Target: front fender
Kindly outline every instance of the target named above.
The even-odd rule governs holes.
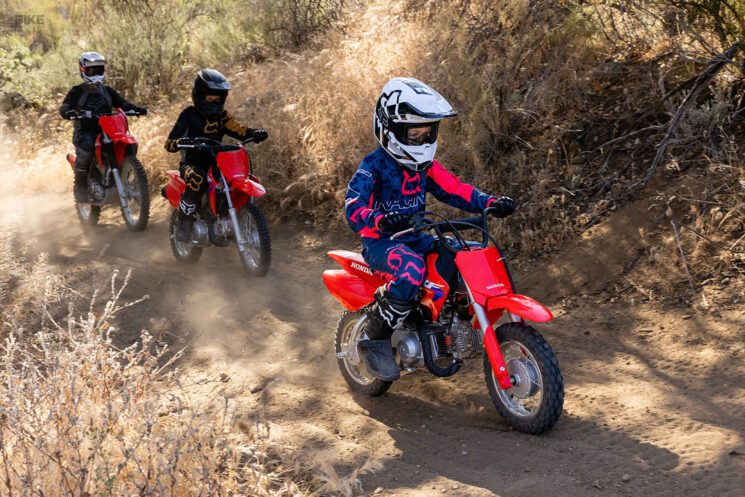
[[[552,320],[553,316],[547,308],[538,302],[528,296],[517,294],[506,294],[508,295],[497,296],[489,298],[486,303],[487,311],[491,314],[501,313],[502,310],[506,310],[512,314],[534,322],[546,322]]]
[[[254,197],[260,197],[266,194],[266,190],[262,185],[257,182],[250,179],[241,179],[233,182],[232,184],[233,188],[237,189],[244,192],[248,195]]]
[[[114,137],[114,141],[116,143],[120,143],[124,145],[134,145],[139,144],[137,140],[134,136],[130,135],[122,135]]]

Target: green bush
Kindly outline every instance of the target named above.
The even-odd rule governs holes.
[[[38,106],[58,103],[51,97],[80,81],[76,65],[79,54],[85,51],[99,51],[109,60],[107,83],[123,93],[129,100],[151,103],[179,95],[198,67],[214,67],[239,58],[264,59],[268,53],[286,49],[298,50],[322,30],[341,26],[344,0],[257,0],[253,2],[234,0],[102,0],[95,2],[76,2],[72,0],[29,0],[23,3],[10,0],[8,6],[9,15],[22,14],[41,16],[44,21],[37,26],[22,26],[0,41],[2,72],[0,76],[0,96],[12,95],[15,103],[28,103]]]
[[[0,100],[4,107],[23,105],[30,105],[41,106],[49,95],[49,91],[42,78],[42,74],[39,69],[41,65],[41,55],[37,52],[32,52],[18,37],[7,37],[0,48]]]

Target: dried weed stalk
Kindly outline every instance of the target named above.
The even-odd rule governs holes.
[[[164,368],[169,350],[144,329],[138,341],[120,350],[112,344],[117,313],[139,302],[120,302],[129,274],[122,280],[116,271],[111,278],[110,295],[105,303],[95,294],[83,313],[70,301],[67,314],[56,315],[61,296],[69,296],[61,278],[53,274],[43,259],[31,265],[12,257],[12,235],[3,234],[0,279],[4,307],[0,364],[0,495],[117,495],[199,496],[208,495],[283,496],[309,495],[266,455],[262,439],[238,428],[244,421],[233,404],[217,396],[209,402],[191,397],[188,389],[180,384],[178,370]],[[44,320],[28,318],[33,315],[44,315]]]

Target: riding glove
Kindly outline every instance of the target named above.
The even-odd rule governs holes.
[[[408,229],[411,225],[411,217],[408,215],[396,211],[385,214],[378,224],[378,228],[385,233],[394,233]]]
[[[516,204],[514,200],[505,196],[503,196],[498,198],[495,202],[490,202],[489,207],[493,209],[489,212],[494,216],[498,218],[503,218],[508,216],[514,212],[516,207]]]

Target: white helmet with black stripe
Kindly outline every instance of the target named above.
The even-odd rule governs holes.
[[[90,85],[100,85],[103,81],[105,75],[106,61],[102,55],[96,52],[84,52],[79,59],[79,70],[84,82]]]
[[[383,89],[376,106],[374,116],[374,132],[382,147],[401,165],[415,171],[422,171],[431,164],[436,152],[439,121],[444,118],[456,116],[456,113],[447,101],[435,90],[415,78],[396,77],[388,81]]]

